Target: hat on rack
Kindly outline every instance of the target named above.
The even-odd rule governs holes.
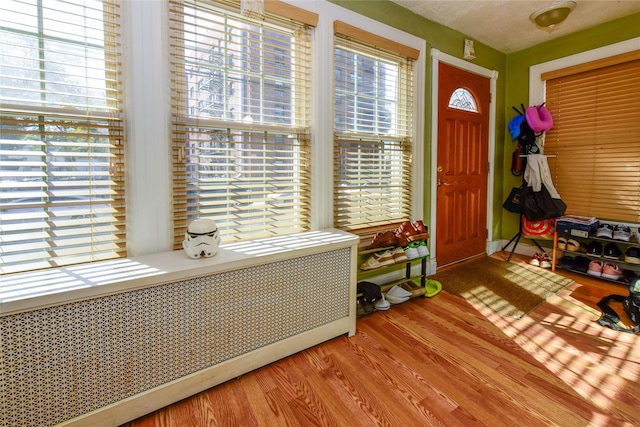
[[[543,132],[548,131],[553,128],[553,120],[551,115],[547,108],[543,105],[538,106],[531,106],[526,108],[525,113],[526,120],[530,128],[535,132]]]
[[[509,132],[511,133],[512,139],[513,140],[517,139],[519,137],[520,133],[520,128],[522,123],[525,119],[524,115],[518,115],[511,119],[511,120],[508,125]]]

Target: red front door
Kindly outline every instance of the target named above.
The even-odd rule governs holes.
[[[488,137],[490,94],[490,79],[440,62],[439,68],[438,127],[438,141],[436,177],[437,181],[436,244],[436,254],[437,268],[486,253],[487,223]]]

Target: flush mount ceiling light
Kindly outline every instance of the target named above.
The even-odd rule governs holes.
[[[530,16],[531,21],[535,23],[539,27],[553,32],[554,27],[565,20],[576,5],[576,1],[558,1],[540,9],[532,13]]]

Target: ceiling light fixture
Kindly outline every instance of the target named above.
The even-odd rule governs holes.
[[[552,32],[555,26],[564,21],[575,7],[577,3],[574,1],[557,1],[532,13],[529,19],[539,27]]]

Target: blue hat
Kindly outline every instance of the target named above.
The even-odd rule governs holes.
[[[517,139],[520,134],[520,129],[521,123],[525,120],[525,116],[523,115],[519,115],[517,116],[516,116],[509,122],[508,127],[511,134],[513,140]]]

